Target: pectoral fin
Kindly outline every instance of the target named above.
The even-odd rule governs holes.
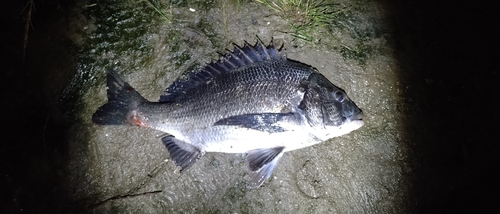
[[[162,138],[162,141],[168,150],[172,159],[177,166],[181,167],[181,172],[186,169],[193,165],[202,155],[200,151],[195,147],[189,144],[184,142],[177,139],[173,136],[167,136]]]
[[[269,178],[273,171],[276,165],[283,154],[284,147],[276,147],[274,148],[264,149],[260,149],[252,150],[248,152],[247,159],[249,165],[250,173],[251,187],[256,188],[260,186],[265,181]]]
[[[287,130],[278,123],[297,116],[293,113],[263,113],[261,114],[249,114],[239,115],[233,116],[219,120],[213,125],[228,125],[239,126],[243,127],[271,133],[282,132]]]

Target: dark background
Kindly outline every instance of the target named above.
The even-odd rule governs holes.
[[[408,83],[407,97],[417,103],[410,111],[417,112],[415,120],[418,124],[407,124],[414,129],[408,131],[409,135],[415,138],[414,153],[415,185],[413,189],[414,200],[413,205],[418,213],[499,213],[500,209],[497,204],[500,200],[500,156],[498,131],[499,109],[498,83],[499,71],[495,63],[498,59],[498,31],[494,29],[500,25],[493,4],[474,1],[388,1],[391,13],[387,16],[394,25],[395,55],[402,67],[402,79]]]
[[[401,81],[406,84],[405,101],[412,107],[408,109],[408,137],[415,139],[411,146],[413,187],[408,205],[417,213],[494,213],[499,213],[500,191],[500,160],[498,124],[499,116],[498,82],[499,70],[495,65],[498,60],[498,18],[493,3],[480,3],[476,1],[405,1],[388,0],[380,2],[387,12],[387,19],[394,29],[391,36],[395,50],[394,54],[401,68]],[[26,5],[29,0],[4,2],[0,10],[2,27],[0,40],[1,54],[2,141],[0,145],[0,212],[7,213],[29,212],[44,213],[63,213],[82,209],[68,197],[62,184],[64,173],[62,169],[67,159],[66,130],[70,127],[71,117],[61,112],[60,95],[75,69],[73,61],[76,51],[67,37],[71,24],[69,20],[76,1],[34,0],[36,10],[31,15],[32,26],[30,30],[25,57],[23,49],[25,26]]]

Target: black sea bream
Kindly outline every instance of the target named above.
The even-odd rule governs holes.
[[[343,90],[339,89],[315,69],[309,66],[286,58],[285,54],[272,43],[267,47],[260,40],[253,46],[247,43],[242,47],[235,45],[233,53],[228,51],[224,57],[200,70],[189,72],[166,89],[166,93],[160,97],[159,102],[148,102],[114,71],[110,70],[107,75],[107,92],[108,102],[96,111],[92,119],[95,124],[110,125],[130,124],[159,130],[168,134],[161,139],[168,150],[173,161],[183,170],[193,165],[206,152],[246,153],[250,171],[251,186],[258,187],[269,178],[278,161],[284,152],[302,148],[322,142],[334,137],[346,134],[363,126],[362,112],[348,97]]]

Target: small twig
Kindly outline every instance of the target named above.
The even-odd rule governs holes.
[[[93,208],[101,205],[108,202],[109,201],[120,199],[133,197],[146,195],[160,193],[163,191],[161,190],[154,190],[156,191],[151,191],[140,193],[135,194],[131,194],[117,195],[106,199],[88,207],[89,208]]]
[[[88,208],[91,208],[99,206],[109,201],[120,199],[133,197],[151,194],[161,193],[163,191],[161,190],[150,191],[139,193],[134,193],[139,191],[143,186],[151,181],[161,170],[162,166],[166,163],[162,161],[155,166],[153,170],[151,170],[137,186],[127,191],[127,193],[116,195],[98,202],[95,204],[89,206]]]

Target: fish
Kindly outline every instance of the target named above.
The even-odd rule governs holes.
[[[165,133],[161,140],[174,163],[182,172],[190,167],[207,152],[232,153],[245,153],[249,171],[249,187],[256,188],[261,186],[271,175],[282,155],[286,152],[314,145],[335,137],[347,134],[364,126],[363,113],[347,95],[345,91],[339,88],[332,83],[316,69],[306,64],[287,58],[282,46],[278,49],[272,40],[267,46],[259,39],[253,46],[245,41],[242,47],[235,44],[233,51],[228,51],[218,60],[207,63],[206,67],[188,72],[169,86],[156,102],[147,101],[128,83],[123,80],[117,72],[111,69],[107,71],[107,103],[98,108],[92,117],[93,123],[101,125],[131,125],[158,130]]]

